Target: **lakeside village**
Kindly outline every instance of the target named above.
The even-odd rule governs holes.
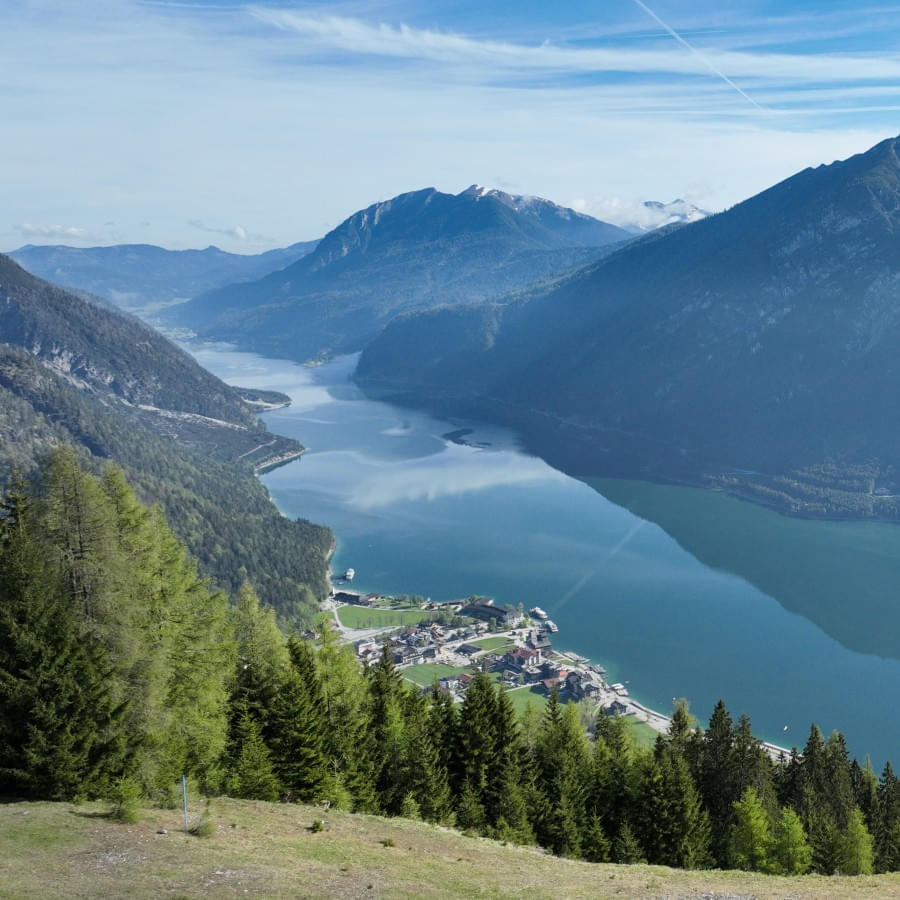
[[[521,712],[529,703],[539,708],[554,689],[559,689],[561,701],[587,701],[592,707],[601,707],[611,716],[628,716],[657,732],[666,733],[671,719],[646,707],[631,698],[624,683],[607,683],[605,668],[573,653],[554,650],[551,636],[558,630],[539,606],[528,610],[497,605],[492,598],[471,597],[467,600],[438,603],[419,597],[395,597],[351,591],[347,586],[356,573],[351,568],[342,576],[334,577],[330,605],[343,641],[353,643],[358,659],[368,666],[377,662],[386,643],[403,676],[426,692],[434,685],[460,703],[475,671],[483,671],[506,688],[515,707]]]

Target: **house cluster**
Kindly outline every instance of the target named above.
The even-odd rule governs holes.
[[[467,659],[471,668],[496,674],[500,682],[509,688],[532,687],[549,694],[555,690],[577,701],[588,699],[602,706],[612,715],[628,715],[627,692],[623,685],[608,686],[605,681],[605,670],[553,652],[550,633],[545,626],[515,631],[525,618],[520,612],[495,605],[490,598],[479,598],[459,609],[459,614],[475,621],[461,627],[446,627],[433,622],[423,622],[377,640],[369,639],[357,641],[354,645],[358,657],[366,666],[378,662],[385,641],[394,664],[402,668],[432,662],[449,662],[462,668]],[[437,679],[438,689],[460,701],[474,677],[469,672],[460,672]],[[501,630],[510,634],[516,645],[504,651],[488,651],[473,641],[493,630]]]
[[[449,644],[479,637],[488,631],[488,624],[479,622],[460,628],[449,628],[430,622],[423,622],[388,636],[386,642],[394,662],[398,666],[416,665],[435,661]],[[380,656],[385,642],[383,638],[378,641],[370,639],[357,641],[353,644],[357,656],[364,664],[369,665],[377,661]],[[454,647],[454,653],[462,653],[462,647],[468,647],[470,651],[481,652],[483,648],[463,644],[459,647]]]
[[[488,624],[493,623],[500,631],[518,627],[524,619],[524,614],[520,611],[506,607],[497,606],[492,598],[479,597],[460,609],[459,614]]]
[[[354,591],[338,590],[331,593],[332,599],[338,603],[343,603],[367,607],[371,607],[388,599],[378,594],[373,593],[363,594]]]

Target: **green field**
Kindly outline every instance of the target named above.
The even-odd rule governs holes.
[[[408,667],[401,670],[403,677],[409,681],[422,686],[429,686],[437,679],[450,675],[457,675],[467,672],[472,674],[474,670],[470,667],[454,667],[446,664],[436,663],[424,663],[424,664]]]
[[[631,733],[637,746],[649,748],[653,747],[659,734],[655,729],[643,722],[637,721],[633,717],[629,716],[627,720],[631,727]]]
[[[401,626],[413,624],[433,618],[435,612],[417,609],[389,610],[350,605],[338,607],[337,614],[342,625],[349,628],[360,629],[390,626],[394,625]]]
[[[506,692],[508,697],[512,703],[513,707],[520,716],[524,713],[526,708],[530,704],[536,711],[543,712],[546,705],[548,698],[546,694],[532,686],[519,688]]]
[[[425,898],[582,898],[741,897],[828,900],[862,898],[884,900],[900,896],[900,875],[841,877],[809,876],[786,878],[739,872],[673,870],[661,866],[597,864],[553,857],[536,848],[510,846],[420,822],[346,813],[295,804],[213,799],[210,806],[211,836],[203,839],[182,833],[181,810],[144,809],[137,825],[118,825],[104,817],[104,804],[34,803],[0,804],[0,898],[51,900],[58,898],[260,897],[271,898]],[[309,830],[316,818],[325,821],[321,834]],[[190,809],[195,822],[202,809],[198,801]]]
[[[486,651],[496,650],[500,648],[511,647],[515,644],[511,639],[503,636],[492,636],[471,641],[469,643],[482,648]]]

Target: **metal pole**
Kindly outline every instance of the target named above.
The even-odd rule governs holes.
[[[184,773],[182,776],[183,806],[184,818],[184,827],[185,833],[189,833],[188,807],[187,794],[186,776]]]

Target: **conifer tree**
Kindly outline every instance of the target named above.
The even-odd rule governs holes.
[[[528,818],[527,806],[522,785],[522,757],[524,750],[514,709],[508,696],[501,690],[496,694],[495,739],[494,762],[488,770],[488,781],[485,794],[488,817],[498,837],[518,843],[530,843],[535,839]]]
[[[884,766],[877,790],[880,818],[875,834],[876,842],[876,864],[878,872],[888,872],[900,870],[900,781],[894,773],[891,763],[888,761]]]
[[[496,696],[490,679],[483,673],[475,674],[467,690],[459,715],[456,740],[458,751],[457,776],[473,791],[483,809],[489,800],[488,791],[491,768],[497,761],[497,734],[496,729],[497,709]]]
[[[368,717],[368,686],[350,645],[339,645],[337,632],[326,621],[319,630],[321,645],[315,658],[322,688],[326,726],[325,737],[325,752],[334,773],[340,772],[354,811],[375,812],[379,808],[375,790],[375,770],[372,733]]]
[[[854,805],[854,801],[849,754],[845,739],[841,733],[835,731],[829,737],[825,745],[824,752],[823,792],[832,816],[839,829],[844,830],[848,827],[850,813]]]
[[[372,755],[376,794],[380,808],[389,815],[398,815],[402,804],[406,757],[406,737],[402,709],[406,691],[392,661],[389,648],[385,645],[378,663],[369,670],[370,719],[373,744]]]
[[[592,816],[582,843],[582,852],[585,859],[591,862],[609,862],[612,854],[612,846],[603,829],[600,819],[596,816]]]
[[[734,735],[733,722],[724,703],[720,698],[715,707],[703,737],[703,748],[700,766],[699,788],[704,807],[708,811],[711,825],[711,850],[714,858],[721,867],[727,864],[728,851],[727,847],[734,801],[739,797],[734,790],[734,781],[731,770]]]
[[[128,765],[135,747],[126,741],[119,724],[127,709],[111,697],[111,669],[97,645],[84,639],[82,625],[42,531],[41,511],[20,482],[5,494],[0,520],[0,710],[0,788],[7,793],[42,798],[60,799],[97,792]]]
[[[872,874],[874,859],[873,840],[866,826],[861,812],[858,807],[852,807],[848,815],[848,820],[846,829],[841,836],[840,847],[840,857],[838,869],[841,873],[848,875]]]
[[[272,735],[270,746],[274,772],[290,798],[303,802],[317,802],[327,798],[330,771],[324,752],[324,721],[320,686],[310,650],[304,642],[293,638],[289,646],[291,662],[274,701],[270,727]]]
[[[739,801],[735,801],[733,819],[729,839],[729,855],[731,865],[736,868],[754,871],[769,871],[771,867],[770,857],[773,849],[773,839],[771,823],[755,788],[747,787]]]
[[[641,846],[629,823],[625,821],[621,826],[613,847],[613,858],[615,862],[622,864],[646,863],[647,859]]]
[[[429,726],[429,715],[428,702],[424,697],[410,694],[407,700],[405,722],[406,734],[405,751],[406,755],[404,778],[404,805],[410,797],[415,803],[418,815],[428,821],[443,823],[451,823],[453,818],[452,799],[447,773],[440,763],[440,757],[432,741]]]
[[[274,801],[278,799],[280,794],[280,786],[274,772],[269,752],[262,738],[259,726],[248,713],[244,712],[239,719],[235,737],[235,746],[231,752],[235,762],[226,782],[226,788],[229,795],[238,798]]]
[[[538,782],[546,800],[544,814],[535,829],[539,842],[558,855],[579,856],[581,849],[581,837],[587,825],[586,802],[591,780],[591,757],[575,704],[569,704],[562,708],[559,703],[558,691],[554,689],[546,707],[536,747]]]
[[[259,725],[264,739],[269,738],[269,720],[277,693],[288,669],[289,657],[284,638],[276,623],[273,609],[261,607],[258,596],[249,582],[244,582],[238,591],[232,616],[233,630],[236,649],[236,669],[234,682],[231,689],[231,705],[241,716],[245,709]]]
[[[800,818],[792,808],[784,807],[774,828],[772,851],[772,870],[777,873],[787,875],[799,875],[807,872],[812,862],[812,849],[809,844]]]

